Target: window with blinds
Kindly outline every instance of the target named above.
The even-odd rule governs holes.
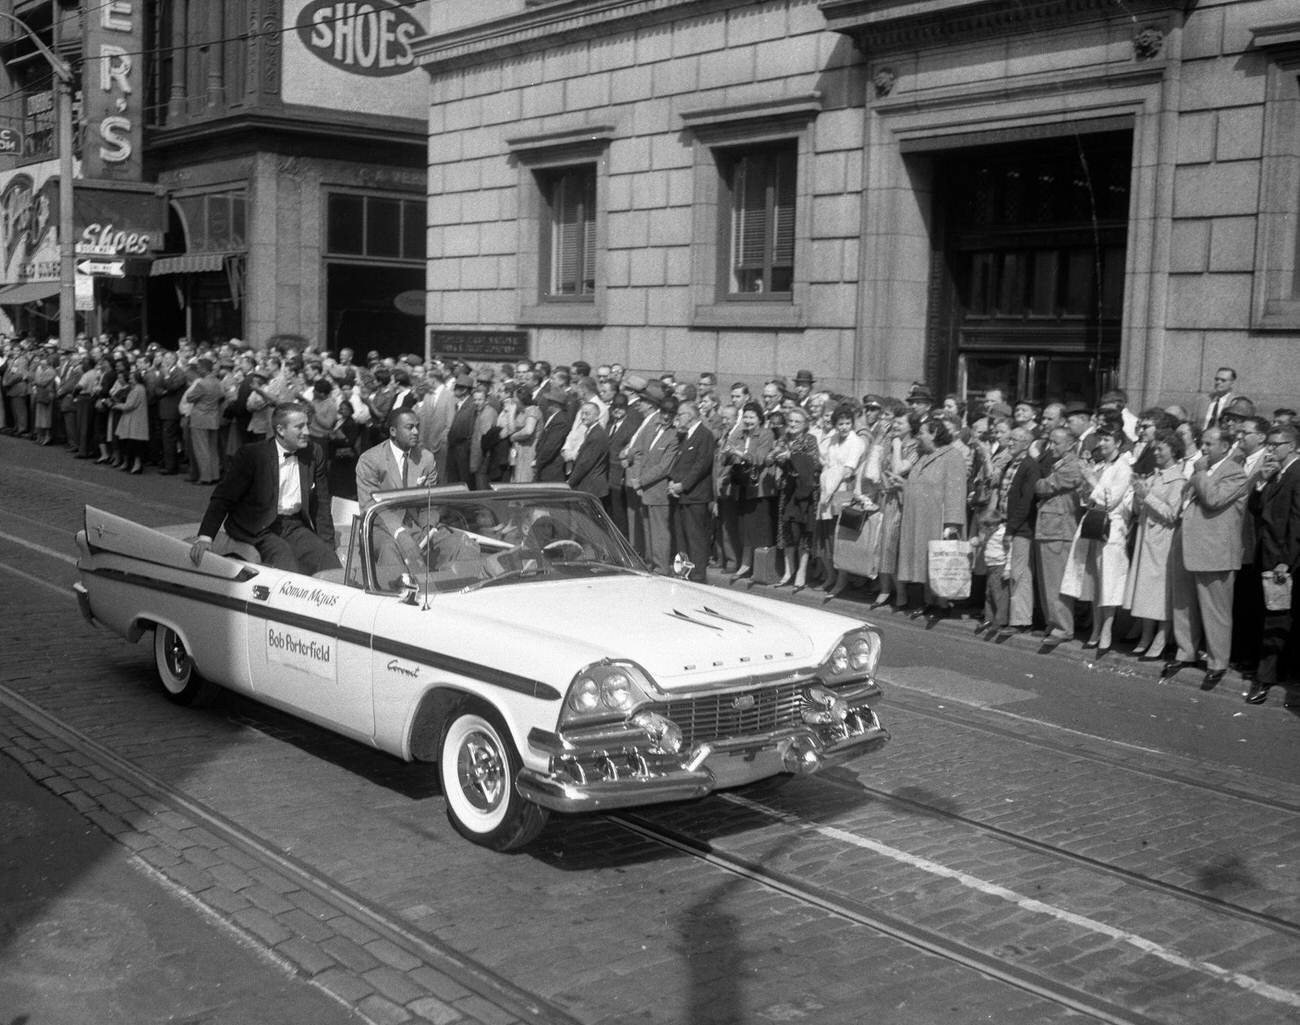
[[[727,294],[748,299],[765,295],[787,298],[791,295],[794,277],[796,179],[797,148],[793,142],[783,145],[730,153],[722,169],[730,201],[722,208],[729,211]]]
[[[541,182],[547,215],[544,219],[544,258],[541,269],[543,298],[550,300],[591,299],[595,292],[596,267],[596,165],[584,165],[547,172]]]

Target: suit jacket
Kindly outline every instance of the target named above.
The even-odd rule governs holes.
[[[574,460],[569,477],[569,484],[573,489],[587,492],[598,498],[604,498],[610,491],[609,478],[610,450],[607,431],[598,422],[587,429],[586,434]]]
[[[1249,490],[1249,481],[1241,465],[1232,459],[1226,457],[1209,469],[1198,469],[1192,475],[1188,489],[1188,503],[1182,519],[1182,546],[1184,566],[1193,572],[1217,572],[1240,569],[1242,561],[1242,523]]]
[[[1251,496],[1250,504],[1257,517],[1260,559],[1259,565],[1262,572],[1270,572],[1281,563],[1289,567],[1293,575],[1300,574],[1300,460],[1295,460],[1285,471],[1281,472]]]
[[[564,462],[562,448],[570,427],[570,422],[566,413],[562,410],[552,411],[540,429],[535,447],[535,481],[542,482],[561,483],[565,482]]]
[[[1035,485],[1035,492],[1039,500],[1034,536],[1035,540],[1052,541],[1072,540],[1078,523],[1079,499],[1079,490],[1084,481],[1081,462],[1076,454],[1069,452],[1054,464]]]
[[[1039,463],[1027,455],[1020,464],[1010,482],[1006,507],[1005,532],[1008,537],[1032,538],[1034,534],[1036,515],[1036,500],[1035,487],[1040,475]]]
[[[1190,421],[1193,426],[1202,429],[1206,426],[1206,418],[1215,399],[1207,394],[1199,394],[1194,401]],[[1228,391],[1222,398],[1219,408],[1220,415],[1237,395],[1236,391]]]
[[[450,387],[443,385],[436,392],[426,395],[417,405],[415,409],[419,423],[419,437],[421,447],[427,449],[436,456],[446,449],[452,420],[456,411],[454,393]]]
[[[358,504],[363,511],[373,502],[373,492],[399,489],[403,487],[423,487],[438,484],[434,455],[423,447],[417,447],[411,452],[406,482],[402,481],[402,467],[394,455],[392,444],[386,440],[362,453],[358,458],[355,472]]]
[[[677,433],[673,427],[669,426],[660,431],[653,425],[649,425],[637,445],[645,445],[645,459],[639,466],[638,485],[643,506],[668,506],[670,501],[668,490],[669,473],[679,448]]]
[[[612,488],[621,488],[625,482],[626,472],[620,458],[623,450],[627,447],[641,422],[641,418],[630,410],[627,415],[610,429],[608,438],[609,452],[609,483]]]
[[[680,438],[677,452],[669,470],[669,481],[681,484],[681,493],[675,500],[680,504],[703,504],[713,500],[713,471],[716,440],[712,432],[702,423],[696,423],[685,436]]]
[[[232,458],[228,470],[214,490],[198,532],[203,536],[214,537],[224,524],[229,535],[235,540],[251,542],[267,531],[276,518],[279,493],[279,450],[274,439],[244,445]],[[310,443],[296,454],[300,477],[302,500],[300,515],[304,523],[330,545],[335,542],[328,484],[327,461],[321,448],[314,443]]]
[[[199,377],[184,394],[192,405],[190,420],[191,428],[214,430],[220,428],[222,404],[225,398],[225,392],[220,382],[214,377]]]

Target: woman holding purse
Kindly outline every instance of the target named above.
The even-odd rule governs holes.
[[[825,586],[826,602],[839,595],[847,585],[847,573],[833,572],[833,546],[837,520],[841,511],[853,497],[855,480],[866,451],[866,442],[855,430],[855,415],[851,406],[842,403],[831,415],[831,432],[821,443],[821,459],[822,465],[818,511],[819,552],[828,571]]]
[[[810,420],[807,412],[799,406],[788,410],[786,434],[773,452],[773,461],[780,470],[779,483],[782,500],[780,504],[783,535],[788,543],[785,573],[777,586],[785,586],[792,581],[795,594],[805,588],[816,526],[821,460],[818,442],[809,431]]]
[[[1092,631],[1084,649],[1098,649],[1097,658],[1103,657],[1112,647],[1112,627],[1115,609],[1123,604],[1129,565],[1126,542],[1132,505],[1131,460],[1121,449],[1122,428],[1108,422],[1096,430],[1095,462],[1083,465],[1085,503],[1060,588],[1062,594],[1093,603]]]
[[[773,446],[773,435],[762,424],[762,408],[757,402],[747,402],[742,409],[736,430],[729,439],[723,456],[736,503],[740,538],[740,565],[730,579],[732,583],[752,576],[755,549],[772,545],[774,533],[774,493],[771,476],[765,472],[765,464]]]
[[[967,513],[967,471],[964,457],[954,445],[951,428],[940,414],[929,414],[921,422],[917,432],[918,456],[903,486],[897,578],[901,600],[907,583],[921,584],[924,592],[924,605],[913,612],[913,618],[923,615],[933,619],[946,615],[950,601],[934,594],[929,585],[929,542],[936,540],[959,540],[965,532]]]

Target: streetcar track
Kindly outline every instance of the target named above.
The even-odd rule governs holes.
[[[1153,891],[1201,905],[1207,909],[1257,925],[1300,938],[1300,923],[1279,917],[1128,869],[1022,834],[963,815],[920,800],[899,796],[878,788],[828,775],[822,775],[821,782],[852,792],[869,794],[881,802],[920,812],[928,817],[954,822],[1019,848],[1074,863],[1093,871],[1112,876]]]
[[[1029,736],[1008,726],[974,720],[967,715],[960,715],[922,706],[907,699],[898,700],[896,696],[901,688],[895,687],[889,691],[889,703],[911,714],[941,722],[947,725],[976,731],[1115,768],[1163,782],[1209,792],[1223,798],[1246,802],[1275,811],[1300,815],[1300,802],[1264,796],[1230,784],[1206,782],[1172,769],[1162,770],[1091,750],[1064,744],[1049,737]],[[1001,716],[1049,730],[1061,730],[1054,724],[1021,717],[998,709],[975,705],[963,705],[963,708]],[[1166,752],[1157,752],[1160,758],[1167,761],[1177,757]]]
[[[727,872],[900,942],[976,972],[1038,998],[1111,1025],[1158,1025],[1160,1020],[1128,1009],[1121,1005],[1054,980],[1044,974],[1009,964],[1006,960],[987,953],[849,897],[816,890],[782,872],[755,863],[746,858],[716,850],[707,841],[677,832],[634,813],[605,814],[604,818],[634,834]]]

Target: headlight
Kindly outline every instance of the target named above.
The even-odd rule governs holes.
[[[627,717],[642,705],[650,702],[652,686],[643,670],[630,663],[599,663],[587,667],[575,677],[569,688],[560,719],[559,728]]]
[[[845,678],[857,678],[874,675],[878,664],[881,646],[880,636],[872,630],[862,629],[846,634],[834,647],[823,666],[823,673],[826,679],[833,681]]]

